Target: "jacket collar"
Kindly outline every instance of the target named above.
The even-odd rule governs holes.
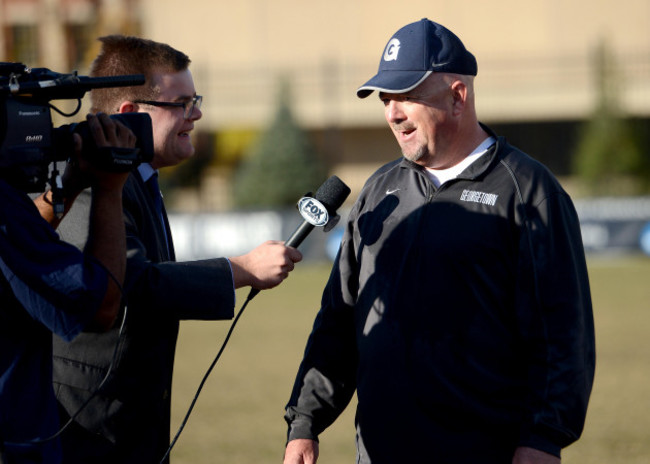
[[[492,129],[482,123],[479,123],[481,127],[489,136],[493,137],[496,141],[490,148],[486,154],[474,162],[457,177],[459,179],[465,179],[472,180],[478,178],[492,166],[497,161],[498,155],[506,144],[505,138],[497,135]],[[403,157],[401,162],[401,166],[422,172],[426,171],[424,167]]]

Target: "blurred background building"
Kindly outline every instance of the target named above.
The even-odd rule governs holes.
[[[379,165],[399,156],[398,147],[384,121],[382,107],[374,95],[364,101],[356,98],[355,89],[375,73],[384,44],[399,27],[427,16],[455,31],[478,59],[477,102],[479,119],[551,168],[578,201],[597,195],[648,195],[650,180],[626,182],[650,167],[650,3],[646,0],[544,0],[497,0],[490,2],[467,0],[414,0],[401,4],[385,0],[330,0],[324,3],[305,0],[186,0],[182,2],[163,0],[0,0],[0,59],[65,72],[85,74],[98,49],[97,36],[113,33],[134,34],[167,43],[190,55],[197,91],[204,96],[203,116],[194,133],[197,155],[193,161],[168,173],[168,203],[179,215],[230,211],[238,204],[233,194],[233,179],[261,132],[270,125],[283,101],[312,144],[314,160],[353,188],[353,199],[366,178]],[[580,181],[582,172],[592,172],[581,159],[596,160],[594,152],[610,145],[615,146],[600,158],[600,174],[592,176],[592,185]],[[634,162],[616,163],[623,155],[621,137],[631,138],[639,149],[629,155]],[[593,122],[606,115],[625,124],[625,130],[604,129]],[[633,166],[618,175],[624,182],[614,184],[603,182],[619,163]],[[650,220],[650,207],[645,199],[633,207],[636,215]],[[630,134],[603,142],[592,135],[621,133]],[[590,233],[602,241],[603,230]],[[288,90],[280,100],[282,82]],[[596,148],[584,142],[596,140]]]

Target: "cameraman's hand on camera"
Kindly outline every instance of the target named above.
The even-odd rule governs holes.
[[[68,163],[63,178],[64,190],[73,193],[77,193],[89,186],[100,189],[121,189],[129,174],[128,172],[108,172],[95,167],[91,161],[82,156],[82,141],[80,136],[74,133],[75,151],[72,162]],[[91,114],[87,115],[88,127],[98,148],[108,147],[117,148],[135,148],[136,138],[130,129],[120,122],[103,113],[95,115]]]

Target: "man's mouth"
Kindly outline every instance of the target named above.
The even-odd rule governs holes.
[[[399,137],[399,139],[404,140],[408,139],[413,133],[415,133],[416,129],[412,127],[407,128],[395,129]]]

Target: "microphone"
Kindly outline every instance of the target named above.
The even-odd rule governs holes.
[[[94,77],[80,76],[75,72],[70,74],[57,73],[46,68],[29,68],[21,63],[0,63],[0,95],[11,95],[19,97],[30,98],[46,101],[64,99],[80,99],[89,91],[93,89],[144,85],[146,77],[142,74]]]
[[[299,200],[297,207],[304,220],[285,243],[285,245],[297,248],[311,231],[316,227],[324,227],[326,232],[330,230],[338,223],[339,217],[335,212],[344,202],[350,192],[350,188],[336,176],[330,176],[319,188],[316,192],[313,198],[309,196],[305,196]]]
[[[312,198],[309,193],[300,199],[297,205],[298,209],[304,220],[296,229],[289,238],[285,241],[285,245],[297,248],[315,227],[324,227],[324,231],[327,232],[333,228],[338,222],[341,217],[335,212],[344,202],[350,193],[351,189],[334,174],[324,182],[318,189]],[[252,288],[248,297],[249,300],[258,294],[260,290]]]

